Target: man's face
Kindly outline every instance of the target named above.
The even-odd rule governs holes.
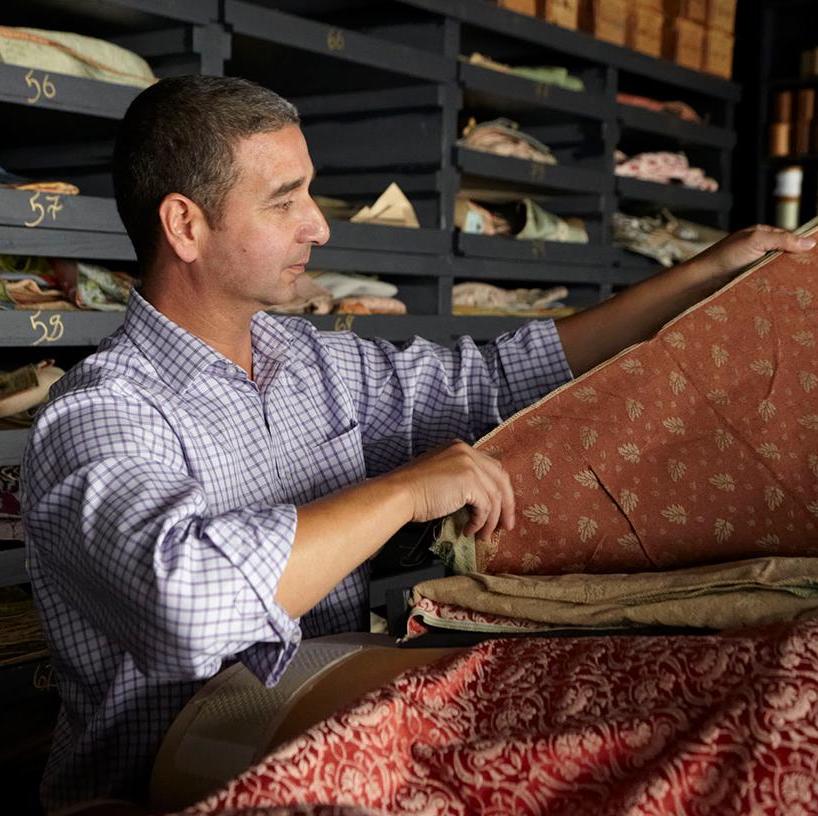
[[[204,248],[200,256],[207,269],[208,281],[217,287],[225,307],[258,310],[293,299],[295,279],[304,272],[312,246],[325,244],[329,237],[329,226],[308,191],[314,170],[302,132],[298,126],[289,125],[278,131],[257,134],[240,140],[234,149],[237,180],[225,198],[222,220],[218,227],[208,231]]]

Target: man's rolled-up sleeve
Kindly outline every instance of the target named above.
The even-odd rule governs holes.
[[[168,423],[153,408],[121,396],[71,395],[47,406],[37,423],[24,456],[24,517],[29,558],[36,558],[53,591],[60,594],[112,642],[131,654],[139,670],[152,677],[170,680],[202,679],[217,673],[224,659],[239,656],[264,682],[274,683],[300,643],[300,626],[275,601],[278,584],[292,548],[297,514],[294,505],[251,506],[213,515],[203,486],[186,471],[183,450]]]

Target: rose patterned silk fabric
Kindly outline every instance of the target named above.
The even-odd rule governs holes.
[[[489,641],[436,664],[413,669],[297,737],[216,794],[184,812],[188,815],[264,813],[263,808],[316,804],[347,805],[416,816],[455,814],[567,814],[583,816],[670,814],[815,814],[818,804],[818,623],[804,623],[728,636],[523,639]]]
[[[486,544],[461,537],[463,513],[446,521],[439,546],[454,545],[456,570],[489,573],[611,572],[662,569],[767,555],[818,555],[818,324],[818,249],[802,255],[780,255],[750,271],[668,324],[651,340],[632,347],[505,422],[475,446],[499,459],[512,476],[517,506],[516,529],[500,531]]]

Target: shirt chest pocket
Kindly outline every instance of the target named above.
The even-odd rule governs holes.
[[[303,504],[361,481],[366,478],[366,473],[360,429],[357,424],[348,430],[321,443],[289,448],[276,458],[276,468],[284,500],[298,505]]]

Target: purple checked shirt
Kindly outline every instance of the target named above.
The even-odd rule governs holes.
[[[403,348],[348,333],[321,333],[304,319],[256,314],[252,324],[254,382],[239,367],[171,321],[134,292],[121,328],[55,386],[33,429],[23,462],[24,514],[29,570],[59,681],[62,705],[42,791],[48,809],[102,797],[143,800],[154,754],[173,719],[202,684],[227,662],[238,659],[268,685],[275,685],[303,638],[368,626],[368,568],[362,564],[301,620],[293,619],[273,600],[294,539],[298,505],[397,467],[427,449],[459,437],[470,441],[572,377],[552,321],[533,323],[480,349],[467,337],[453,351],[417,338]]]

